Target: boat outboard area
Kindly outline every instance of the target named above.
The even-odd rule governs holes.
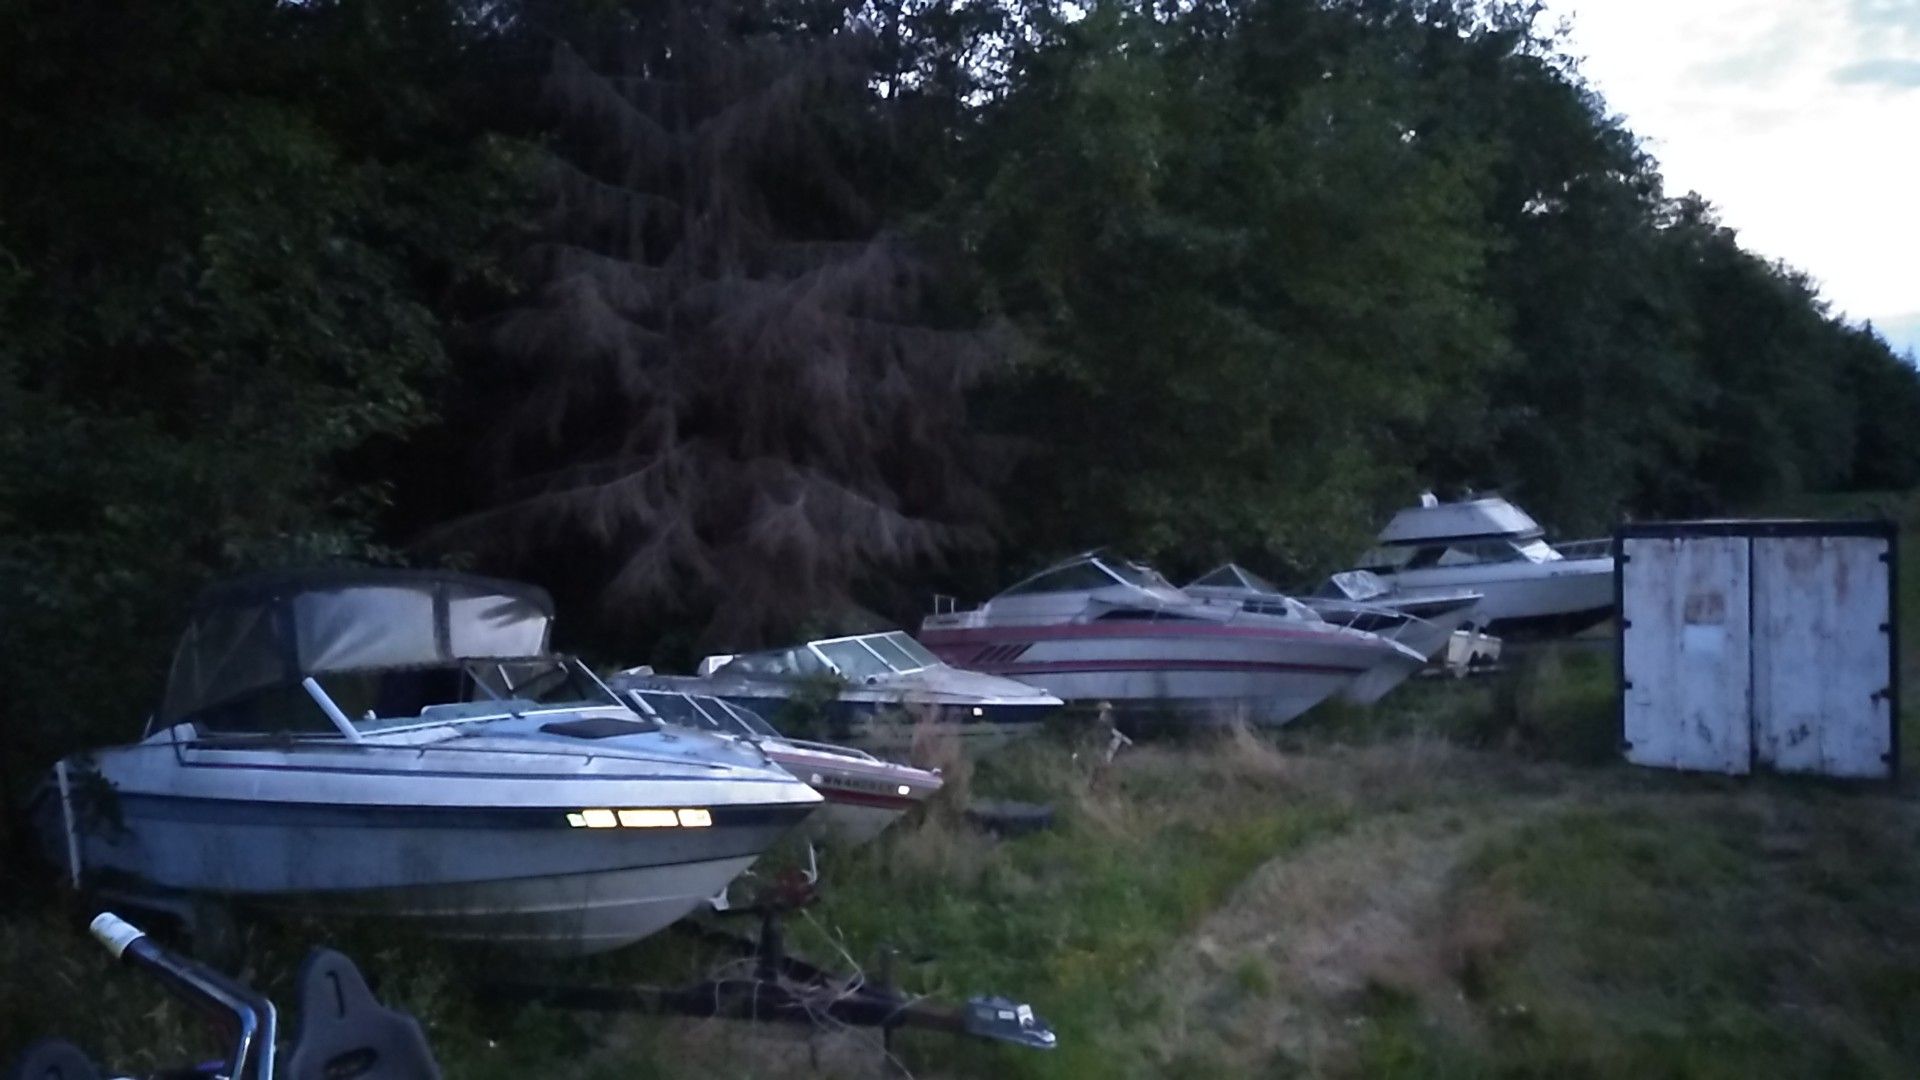
[[[871,841],[906,813],[936,794],[944,783],[940,772],[884,760],[860,749],[784,736],[755,711],[712,695],[707,680],[696,677],[660,675],[644,668],[612,675],[607,681],[636,711],[670,725],[708,732],[750,745],[820,793],[827,802],[802,828],[803,835],[831,846],[855,847]]]
[[[795,701],[812,704],[836,740],[871,748],[898,748],[910,741],[913,724],[923,719],[946,725],[964,739],[1000,740],[1032,732],[1064,703],[1059,697],[1030,683],[951,665],[901,630],[812,640],[784,648],[706,657],[698,667],[709,693],[745,707],[779,723]]]
[[[1174,712],[1195,719],[1238,715],[1263,724],[1284,724],[1384,664],[1411,673],[1426,661],[1419,653],[1369,632],[1329,624],[1300,608],[1261,609],[1238,602],[1209,602],[1177,588],[1149,567],[1092,551],[1051,566],[968,611],[938,612],[924,619],[919,639],[947,662],[1031,682],[1071,701],[1106,702],[1121,710]]]
[[[1540,525],[1517,506],[1495,495],[1444,504],[1428,493],[1418,506],[1400,510],[1379,535],[1375,547],[1358,558],[1356,569],[1370,571],[1398,593],[1415,596],[1467,589],[1484,594],[1478,618],[1488,632],[1504,637],[1543,638],[1573,634],[1604,621],[1613,612],[1613,561],[1604,541],[1586,541],[1560,547],[1549,544]]]
[[[48,854],[76,884],[156,901],[193,896],[276,910],[376,917],[410,931],[553,954],[583,954],[623,946],[661,929],[706,902],[823,803],[820,795],[750,746],[639,716],[578,661],[548,652],[552,607],[545,593],[529,586],[447,572],[353,569],[272,574],[214,586],[197,600],[176,653],[162,705],[140,740],[63,759],[34,798],[33,814]]]

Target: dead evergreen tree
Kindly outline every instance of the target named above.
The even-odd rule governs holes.
[[[862,580],[898,572],[984,540],[990,504],[979,475],[982,452],[965,425],[964,394],[996,356],[988,334],[939,326],[929,318],[937,283],[931,265],[904,237],[880,228],[846,162],[869,150],[884,103],[868,91],[867,35],[851,20],[827,33],[774,24],[764,9],[697,1],[631,8],[591,45],[555,44],[545,89],[553,202],[538,237],[523,254],[524,302],[490,322],[487,337],[513,404],[487,451],[509,480],[495,506],[456,524],[442,536],[516,561],[536,552],[592,559],[594,586],[607,603],[705,620],[709,640],[743,646],[845,603]]]

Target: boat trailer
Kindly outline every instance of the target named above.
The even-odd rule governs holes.
[[[893,986],[889,971],[872,981],[862,974],[838,975],[786,952],[779,921],[783,908],[776,904],[739,910],[761,916],[758,938],[693,924],[682,924],[683,931],[735,953],[748,963],[725,966],[708,978],[680,986],[593,986],[515,982],[490,982],[487,992],[511,1001],[593,1012],[629,1012],[790,1023],[819,1028],[837,1025],[880,1028],[884,1047],[890,1051],[893,1031],[904,1028],[930,1030],[1045,1050],[1057,1045],[1055,1032],[1027,1005],[994,995],[975,996],[962,1007],[932,1003]]]

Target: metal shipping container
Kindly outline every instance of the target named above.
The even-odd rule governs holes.
[[[1888,522],[1729,520],[1625,524],[1614,535],[1621,740],[1628,761],[1648,766],[1739,774],[1758,770],[1886,779],[1897,772],[1898,648],[1894,600],[1897,570],[1897,533]]]

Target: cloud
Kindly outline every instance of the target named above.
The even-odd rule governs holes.
[[[1902,89],[1920,88],[1920,60],[1882,58],[1855,62],[1836,69],[1833,75],[1835,81],[1843,85],[1878,85]]]
[[[1920,41],[1920,4],[1909,0],[1850,0],[1848,12],[1853,22],[1868,33],[1889,35],[1911,42]]]

